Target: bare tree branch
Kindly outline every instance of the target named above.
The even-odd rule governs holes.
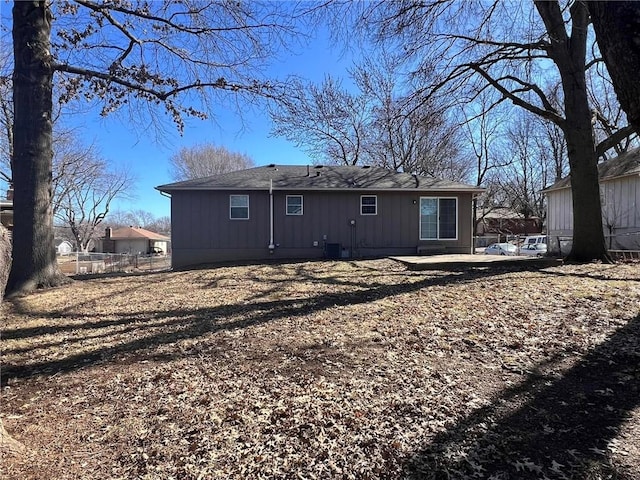
[[[175,154],[170,157],[170,174],[175,181],[179,181],[206,177],[249,168],[254,166],[254,162],[248,155],[229,151],[229,150],[223,147],[210,144],[203,144],[190,147],[186,147],[182,148]]]
[[[469,67],[483,77],[486,81],[507,98],[511,100],[514,104],[542,117],[552,121],[562,127],[565,121],[563,117],[559,115],[553,110],[542,109],[524,100],[516,95],[501,84],[499,79],[495,79],[488,74],[485,70],[474,64],[470,64]],[[548,101],[545,98],[545,103],[550,105]],[[539,88],[535,88],[538,92]]]
[[[98,228],[109,212],[113,201],[117,198],[127,197],[130,193],[134,178],[125,170],[110,170],[104,161],[91,155],[87,155],[69,159],[63,162],[67,167],[66,172],[58,178],[56,196],[56,209],[53,214],[60,224],[70,229],[78,251],[87,251],[92,241],[96,239],[99,233]]]
[[[631,136],[636,134],[635,128],[631,124],[625,127],[618,130],[613,134],[603,141],[599,143],[596,147],[596,155],[599,157],[603,157],[606,151],[614,147],[624,140]]]

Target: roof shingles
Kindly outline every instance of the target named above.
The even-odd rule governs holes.
[[[640,175],[640,147],[626,152],[614,158],[598,164],[599,181],[605,181],[624,176]],[[568,175],[543,191],[548,191],[562,189],[571,187],[571,177]]]
[[[311,166],[269,165],[242,170],[200,179],[190,180],[155,187],[160,191],[167,192],[182,190],[267,190],[271,188],[282,190],[337,190],[350,189],[373,190],[450,190],[483,191],[481,188],[461,183],[404,173],[395,172],[379,167],[345,166]]]
[[[109,238],[113,240],[136,239],[144,239],[160,241],[169,241],[170,239],[165,236],[142,228],[130,227],[124,227],[113,230]]]

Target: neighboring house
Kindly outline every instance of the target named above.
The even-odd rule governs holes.
[[[598,165],[604,232],[609,249],[640,250],[640,149],[635,149]],[[547,196],[547,232],[549,239],[549,250],[554,253],[566,254],[570,251],[572,238],[573,214],[570,175],[543,191]]]
[[[275,258],[350,258],[393,255],[414,255],[418,253],[472,253],[472,199],[484,189],[464,184],[391,171],[382,168],[351,166],[297,166],[269,165],[210,177],[159,186],[157,190],[171,195],[172,249],[172,263],[174,268],[213,262]]]
[[[61,239],[55,239],[54,242],[56,249],[57,256],[58,255],[68,255],[73,252],[73,245],[69,241]]]
[[[107,253],[116,253],[145,254],[157,252],[166,254],[169,250],[170,238],[165,236],[142,228],[128,227],[119,228],[114,230],[109,227],[105,229],[105,236],[99,239],[96,246],[96,251]]]
[[[13,229],[13,221],[14,217],[13,212],[13,190],[11,187],[7,192],[5,199],[0,199],[0,222],[10,233]]]
[[[538,234],[542,232],[543,224],[542,220],[538,217],[526,217],[522,214],[508,208],[499,207],[486,210],[478,209],[476,217],[477,219],[476,234],[480,236],[491,235],[525,235]]]

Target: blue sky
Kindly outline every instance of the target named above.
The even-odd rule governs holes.
[[[90,114],[73,120],[74,124],[83,126],[86,139],[93,141],[100,155],[111,163],[128,168],[136,177],[136,189],[132,198],[116,201],[112,210],[145,210],[157,217],[170,215],[170,200],[159,193],[154,187],[172,182],[169,172],[169,157],[182,147],[205,143],[212,143],[223,146],[230,150],[248,154],[259,166],[271,163],[290,164],[305,164],[311,161],[304,151],[283,139],[270,136],[270,119],[266,113],[241,119],[232,112],[223,112],[216,117],[216,124],[212,121],[190,120],[182,136],[171,125],[167,125],[166,136],[157,140],[154,135],[133,131],[119,119],[97,120]]]
[[[208,120],[189,119],[181,137],[173,124],[167,123],[165,136],[159,139],[149,132],[135,131],[116,116],[100,118],[97,110],[75,115],[67,120],[72,125],[81,127],[84,137],[88,143],[93,142],[103,158],[114,164],[129,168],[137,179],[133,198],[115,201],[112,211],[146,210],[157,217],[170,216],[170,199],[163,196],[153,187],[172,182],[169,172],[169,157],[181,148],[203,143],[214,143],[233,151],[249,155],[257,165],[275,164],[309,164],[311,160],[304,150],[281,138],[270,136],[271,122],[267,113],[259,108],[251,108],[241,115],[228,111],[211,112],[215,118]],[[268,74],[281,79],[291,74],[320,83],[326,74],[347,77],[347,68],[351,66],[351,54],[333,48],[326,34],[321,32],[302,52],[288,54],[272,65]]]
[[[154,132],[137,130],[122,119],[124,115],[100,116],[100,105],[90,108],[84,104],[82,113],[70,113],[65,116],[64,125],[75,129],[87,145],[93,144],[100,156],[115,166],[128,168],[136,178],[135,188],[129,199],[117,200],[112,207],[111,211],[145,210],[157,217],[170,216],[170,201],[153,187],[172,182],[169,172],[169,157],[182,148],[204,143],[213,143],[233,151],[249,155],[258,166],[273,163],[286,164],[306,164],[312,162],[304,150],[296,147],[286,139],[270,136],[271,122],[267,112],[256,107],[245,109],[241,116],[234,111],[221,109],[210,113],[212,120],[186,119],[186,126],[181,136],[172,121],[167,121],[164,127],[165,134],[159,139]],[[297,51],[282,52],[280,58],[274,59],[266,74],[280,80],[292,75],[308,80],[320,83],[327,74],[346,79],[354,54],[341,47],[332,47],[327,30],[319,29],[307,45],[297,47]],[[11,5],[0,0],[0,16],[2,20],[2,51],[11,46]],[[6,182],[0,180],[0,189],[6,190]]]

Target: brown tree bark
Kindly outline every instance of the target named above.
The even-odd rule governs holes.
[[[13,261],[6,292],[12,294],[24,292],[43,287],[56,286],[69,280],[60,273],[56,260],[53,234],[52,203],[52,91],[53,71],[49,52],[50,47],[51,15],[46,1],[15,1],[13,10],[14,73],[13,78],[14,122],[14,156],[13,160],[14,204]]]
[[[13,439],[10,435],[5,429],[3,425],[1,418],[0,420],[0,458],[7,456],[19,456],[25,452],[25,446],[17,440]]]
[[[571,176],[573,215],[573,236],[572,249],[566,260],[578,262],[596,260],[610,261],[604,237],[601,209],[595,138],[591,123],[591,113],[588,98],[585,72],[586,68],[586,47],[589,16],[586,5],[582,2],[574,2],[571,7],[571,17],[572,21],[571,34],[567,35],[559,3],[537,0],[535,5],[548,31],[551,46],[548,53],[558,68],[563,88],[565,112],[565,121],[560,125],[564,132],[567,145]]]
[[[11,242],[8,230],[0,224],[0,303],[2,301],[10,270],[12,261],[11,252]]]
[[[5,287],[9,274],[11,263],[11,242],[9,237],[9,233],[5,227],[0,224],[0,303],[2,302]],[[1,417],[0,420],[0,459],[7,455],[16,455],[21,454],[24,450],[24,446],[19,442],[12,438],[5,429]],[[0,313],[4,307],[0,305]]]
[[[634,128],[636,132],[640,134],[640,83],[637,78],[640,70],[640,2],[634,1],[588,1],[587,4],[596,36],[597,42],[613,83],[615,91],[621,106],[627,115],[628,121]]]

